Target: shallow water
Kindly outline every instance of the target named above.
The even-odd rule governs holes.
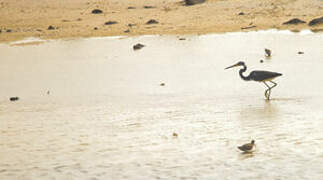
[[[321,72],[323,65],[323,34],[265,31],[267,32],[234,33],[197,36],[184,36],[186,40],[181,41],[175,36],[147,36],[127,38],[95,38],[64,41],[53,41],[27,46],[12,46],[5,44],[0,45],[1,58],[0,77],[0,179],[172,179],[201,179],[205,180],[222,179],[322,179],[323,175],[323,77]],[[264,96],[265,85],[254,82],[244,82],[239,78],[238,69],[223,70],[236,62],[244,59],[250,70],[259,69],[281,72],[283,76],[276,79],[278,86],[272,90],[272,101],[265,101]],[[238,151],[237,146],[250,141],[256,139],[257,149],[253,154],[243,154]],[[264,48],[270,48],[273,53],[272,59],[264,59]],[[144,48],[138,51],[133,51],[131,46],[137,43],[146,44]],[[10,96],[19,96],[21,100],[14,102],[8,101]],[[173,137],[172,133],[177,133],[179,137]],[[301,50],[305,54],[297,54]]]

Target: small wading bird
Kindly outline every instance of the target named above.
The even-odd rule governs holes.
[[[242,79],[246,81],[250,81],[251,80],[259,82],[263,82],[268,88],[265,92],[265,96],[267,99],[268,100],[270,99],[271,89],[275,87],[278,84],[272,81],[273,79],[282,75],[281,73],[266,71],[252,71],[248,76],[244,76],[243,73],[244,72],[247,70],[247,67],[244,62],[240,61],[234,65],[230,66],[224,69],[227,69],[239,66],[243,66],[243,68],[239,70],[239,74]],[[273,83],[273,86],[269,86],[266,82],[267,81]]]
[[[256,146],[255,143],[254,139],[253,141],[252,139],[251,143],[248,143],[241,146],[238,146],[238,150],[239,148],[240,150],[245,152],[250,153],[254,151]]]

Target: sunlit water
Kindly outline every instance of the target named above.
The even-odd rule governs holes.
[[[234,33],[214,35],[192,36],[184,36],[187,40],[181,40],[175,36],[148,36],[125,38],[97,38],[46,42],[38,45],[20,46],[0,45],[1,58],[0,78],[0,179],[6,180],[15,179],[31,180],[38,179],[171,179],[200,179],[204,180],[227,179],[323,179],[323,77],[322,73],[323,61],[323,34],[279,32],[268,31],[266,32]],[[243,59],[248,66],[248,70],[261,69],[283,73],[283,76],[276,79],[278,86],[272,90],[272,101],[266,101],[264,97],[265,86],[260,83],[243,81],[239,78],[238,69],[223,70],[236,62]],[[256,139],[257,150],[252,154],[243,154],[238,151],[237,146],[250,141]],[[273,55],[270,59],[264,58],[264,48],[272,49]],[[147,45],[139,51],[133,51],[132,46],[137,43]],[[8,101],[11,96],[18,96],[21,100],[14,102]],[[305,54],[297,54],[300,50]],[[173,133],[179,134],[174,138]]]

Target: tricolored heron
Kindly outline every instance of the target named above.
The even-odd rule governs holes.
[[[282,75],[281,73],[266,71],[252,71],[248,76],[244,76],[243,73],[244,72],[247,70],[247,67],[244,62],[241,61],[224,69],[228,69],[230,68],[239,66],[243,66],[243,68],[239,70],[239,74],[242,79],[246,81],[250,81],[251,80],[259,82],[263,82],[268,88],[265,92],[265,97],[266,97],[268,101],[270,98],[271,89],[278,85],[276,83],[272,81],[273,79]],[[269,86],[266,82],[267,81],[273,83],[273,86]]]
[[[242,151],[250,153],[254,151],[256,146],[255,144],[255,140],[252,140],[251,143],[248,143],[241,146],[238,146],[238,150],[239,149]]]

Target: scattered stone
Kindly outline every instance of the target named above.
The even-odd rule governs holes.
[[[283,23],[283,25],[295,25],[302,24],[306,23],[306,22],[297,18],[294,18],[290,20]]]
[[[10,101],[15,101],[19,100],[19,97],[10,97]]]
[[[299,50],[298,54],[304,54],[304,52],[300,51]]]
[[[70,20],[63,19],[62,22],[70,22]]]
[[[311,31],[315,33],[319,32],[323,32],[323,28],[319,28],[321,29],[311,29]]]
[[[94,27],[94,30],[98,30],[98,28],[96,27]]]
[[[316,18],[312,20],[309,22],[309,26],[320,25],[318,24],[323,24],[323,16],[319,18]]]
[[[146,22],[147,25],[152,24],[158,24],[159,22],[153,19],[150,20]]]
[[[243,12],[241,12],[237,15],[245,15],[245,13]]]
[[[261,63],[265,62],[261,59],[260,62]]]
[[[206,1],[204,0],[185,0],[185,5],[189,6],[198,4],[203,3]]]
[[[82,21],[82,19],[80,18],[78,18],[77,21]]]
[[[51,94],[50,93],[49,89],[47,92],[47,95]]]
[[[135,9],[137,8],[131,6],[126,9]]]
[[[173,131],[173,135],[172,133],[173,137],[178,137],[178,134],[174,132]]]
[[[109,21],[104,23],[106,24],[104,25],[110,25],[117,24],[117,22],[115,21]]]
[[[247,29],[255,28],[256,26],[254,24],[253,26],[241,27],[242,30]]]
[[[0,34],[2,32],[1,28],[0,30]]]
[[[144,47],[145,45],[139,43],[133,46],[133,50],[138,50]]]
[[[179,38],[179,40],[186,40],[186,38]]]
[[[123,32],[125,33],[129,33],[131,31],[128,29]]]
[[[157,8],[155,6],[144,6],[145,9]]]
[[[50,30],[54,30],[55,29],[54,26],[51,25],[46,29]]]
[[[93,11],[92,9],[92,14],[99,14],[103,13],[103,11],[99,9],[94,9]]]
[[[160,86],[165,86],[165,83],[161,83]]]
[[[36,29],[36,31],[41,32],[43,31],[40,29]]]
[[[7,30],[5,31],[9,33],[13,31],[11,29],[7,29]]]

